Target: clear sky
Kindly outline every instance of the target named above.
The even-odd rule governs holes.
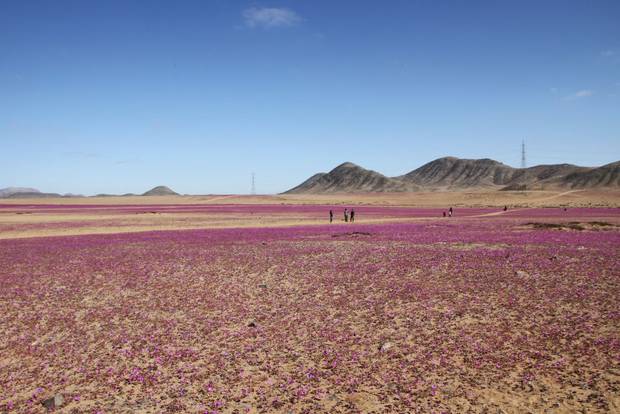
[[[0,2],[0,186],[33,186],[43,191],[81,194],[141,192],[161,183],[183,193],[249,193],[254,171],[258,193],[275,193],[294,186],[315,172],[326,171],[347,160],[389,175],[400,175],[438,157],[492,158],[514,166],[519,166],[521,139],[526,139],[528,165],[565,162],[583,165],[600,165],[620,159],[620,1],[328,1],[127,1],[4,0]]]

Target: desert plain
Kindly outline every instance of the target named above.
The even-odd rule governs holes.
[[[0,207],[0,412],[133,413],[558,413],[620,412],[620,192],[612,190],[578,190],[574,191],[486,192],[248,196],[119,197],[21,200],[3,200]],[[356,209],[355,223],[343,222],[343,208]],[[328,210],[334,210],[334,223],[328,223]],[[49,403],[56,395],[59,405],[51,409]],[[453,206],[454,217],[442,216]]]

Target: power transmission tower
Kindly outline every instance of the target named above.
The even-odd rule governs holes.
[[[251,194],[254,195],[256,194],[255,181],[255,174],[256,173],[252,172],[252,177],[251,190]]]
[[[522,140],[521,157],[521,168],[526,168],[526,155],[525,146],[525,142],[526,141]]]

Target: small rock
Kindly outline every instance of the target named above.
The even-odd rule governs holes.
[[[259,288],[263,288],[263,289],[267,288],[267,285],[265,284],[259,284],[258,286]]]
[[[64,398],[62,394],[56,394],[54,398],[55,406],[59,407],[60,406],[64,404]]]
[[[393,343],[389,342],[384,343],[379,349],[382,352],[386,352],[390,350],[394,346]]]
[[[516,275],[520,277],[526,278],[530,276],[529,275],[527,272],[519,270],[519,271],[516,272]]]
[[[64,404],[64,398],[62,394],[56,394],[56,395],[47,399],[42,401],[41,403],[46,409],[51,410],[52,410],[61,406]]]
[[[251,328],[255,328],[257,326],[255,322],[251,321],[253,322],[248,323],[248,325],[247,326]]]

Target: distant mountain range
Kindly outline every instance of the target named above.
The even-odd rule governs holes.
[[[542,165],[526,168],[514,168],[491,159],[461,159],[453,157],[443,157],[430,162],[402,176],[388,177],[376,171],[368,170],[349,162],[343,163],[327,173],[317,173],[299,185],[285,192],[285,194],[309,194],[328,193],[428,191],[451,191],[480,189],[497,190],[526,190],[557,189],[616,188],[620,187],[620,161],[598,167],[582,167],[569,164]]]
[[[0,189],[0,198],[3,198],[8,197],[14,194],[33,193],[40,193],[39,190],[33,188],[19,187],[10,187],[6,188]]]
[[[370,192],[458,191],[467,190],[498,190],[511,191],[560,189],[620,188],[620,161],[597,167],[583,167],[567,164],[540,165],[527,168],[514,168],[492,159],[461,159],[453,157],[446,157],[437,159],[401,176],[389,177],[378,172],[366,169],[350,162],[345,162],[327,173],[318,173],[283,194],[359,193]],[[69,194],[45,193],[33,188],[9,187],[0,190],[0,198],[27,198],[80,197],[84,196]],[[142,194],[142,196],[171,196],[179,194],[165,186],[158,186]],[[96,197],[111,197],[117,195],[99,194]],[[130,193],[121,196],[136,196]]]
[[[20,199],[25,198],[45,198],[68,197],[83,197],[82,195],[68,194],[63,195],[56,193],[44,193],[34,188],[14,187],[7,187],[9,188],[0,189],[0,198],[7,198],[11,199],[18,198]],[[153,196],[176,195],[180,195],[166,186],[158,186],[142,194],[144,196]],[[106,194],[97,194],[96,197],[115,197],[118,195]],[[136,196],[136,194],[128,193],[121,196]]]
[[[68,197],[82,197],[81,195],[67,194],[62,195],[57,193],[43,193],[38,190],[33,188],[17,187],[10,187],[6,188],[0,189],[0,198],[45,198]]]

